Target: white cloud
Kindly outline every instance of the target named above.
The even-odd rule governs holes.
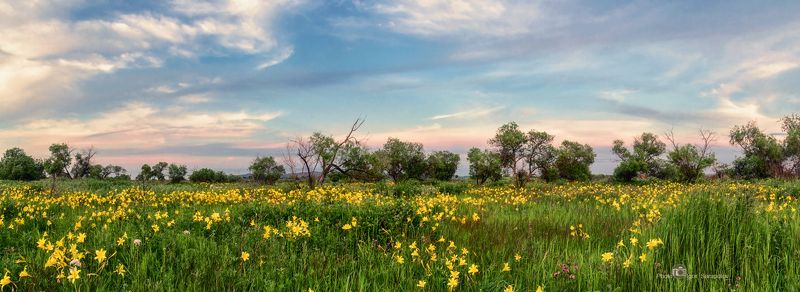
[[[185,95],[178,97],[178,101],[182,103],[189,104],[193,104],[206,103],[210,101],[211,99],[208,95],[204,94],[192,94],[188,95]]]
[[[629,95],[636,92],[635,90],[625,89],[620,89],[618,90],[613,90],[600,92],[601,99],[602,98],[608,100],[619,102],[623,102],[627,97]]]
[[[258,70],[262,70],[267,68],[278,64],[283,62],[289,58],[293,53],[294,51],[292,47],[288,47],[281,50],[274,56],[267,61],[261,64],[257,67]]]
[[[387,26],[391,29],[403,33],[428,37],[476,35],[487,36],[510,36],[524,34],[539,28],[536,24],[545,16],[541,14],[539,6],[529,1],[514,2],[510,1],[468,0],[460,1],[438,0],[402,0],[400,1],[389,1],[375,5],[371,7],[377,12],[389,17]]]
[[[106,149],[125,148],[149,148],[166,145],[182,145],[194,142],[207,142],[222,139],[229,141],[240,141],[249,139],[255,132],[265,128],[265,123],[280,116],[282,112],[248,112],[244,111],[224,112],[209,112],[188,110],[181,108],[161,108],[145,103],[131,103],[121,108],[86,119],[71,118],[61,119],[43,119],[31,120],[12,129],[0,130],[0,140],[20,141],[20,144],[41,148],[54,141],[66,141],[79,147],[91,145]]]
[[[489,108],[483,109],[475,109],[446,114],[438,115],[434,116],[430,118],[431,120],[454,119],[471,119],[489,116],[489,115],[506,107],[500,106],[498,107]]]
[[[90,78],[98,74],[107,74],[126,68],[162,66],[165,57],[173,56],[183,58],[206,54],[225,54],[226,50],[249,54],[268,54],[276,49],[278,42],[272,27],[278,12],[298,5],[299,1],[254,1],[240,0],[218,1],[193,1],[177,0],[170,3],[171,11],[157,12],[131,12],[118,14],[110,18],[73,20],[69,15],[71,11],[83,5],[82,1],[0,1],[0,85],[0,95],[5,103],[0,113],[17,112],[23,105],[64,96],[65,91],[74,90],[76,82]],[[270,67],[288,58],[285,50],[280,50],[277,58],[271,59]],[[75,92],[71,96],[81,96]]]

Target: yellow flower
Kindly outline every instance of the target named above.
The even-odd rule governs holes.
[[[404,258],[402,256],[398,255],[399,256],[395,256],[395,260],[397,263],[402,265],[404,262]]]
[[[515,261],[519,262],[522,258],[522,256],[518,254],[514,254],[516,255],[514,257]]]
[[[647,254],[645,253],[643,253],[639,256],[640,262],[645,262],[647,259]]]
[[[7,270],[3,278],[1,279],[0,280],[0,290],[4,288],[6,286],[10,284],[11,284],[11,280],[9,276],[8,277],[8,272]]]
[[[96,259],[98,263],[102,263],[106,258],[106,252],[104,249],[100,249],[95,251],[95,259]]]
[[[511,285],[507,285],[504,290],[504,292],[514,292],[514,287]]]
[[[602,257],[603,262],[610,262],[612,261],[614,256],[612,252],[605,252],[607,253],[603,253],[601,257]]]
[[[436,249],[435,245],[431,244],[427,247],[427,251],[430,253],[432,253],[436,251]]]
[[[629,268],[631,264],[631,259],[630,257],[626,259],[623,263],[623,267],[625,268]]]
[[[544,291],[542,286],[538,286],[536,290],[536,292],[542,292]]]
[[[458,286],[459,280],[458,282],[458,278],[449,278],[447,285],[451,290]]]
[[[511,270],[510,266],[508,262],[504,263],[504,265],[502,269],[502,272],[507,272],[511,271]]]
[[[343,225],[342,228],[344,230],[350,230],[352,227],[350,223],[347,223]]]
[[[47,242],[45,238],[42,238],[37,241],[37,247],[41,249],[46,249],[46,244]]]
[[[425,280],[419,280],[416,286],[420,288],[425,288],[425,287],[427,283]]]
[[[70,268],[70,273],[68,277],[66,278],[71,281],[70,282],[74,283],[75,281],[76,280],[80,278],[79,273],[80,275],[80,270],[76,268],[72,268],[71,270]]]
[[[250,254],[247,252],[243,251],[241,254],[241,257],[242,261],[248,261],[250,257]]]
[[[478,267],[477,265],[473,264],[469,267],[468,273],[471,275],[473,275],[479,272]]]
[[[619,247],[623,247],[625,246],[624,241],[623,239],[620,239],[617,245]]]
[[[663,241],[660,239],[652,239],[647,242],[647,246],[651,251],[660,245],[663,245]]]
[[[630,242],[632,246],[636,246],[638,243],[638,239],[635,237],[631,237],[630,240]]]
[[[402,247],[402,242],[399,242],[399,241],[395,243],[394,248],[397,249],[401,249]]]
[[[86,235],[85,233],[79,233],[77,237],[77,243],[83,243],[85,241]]]
[[[154,232],[155,233],[159,232],[160,228],[159,225],[155,224],[154,223],[151,227]]]
[[[30,275],[27,271],[27,266],[25,266],[23,270],[23,271],[20,272],[19,275],[20,278],[29,277],[30,277]]]
[[[115,270],[115,272],[119,275],[124,277],[124,276],[126,272],[125,268],[123,264],[118,264]]]

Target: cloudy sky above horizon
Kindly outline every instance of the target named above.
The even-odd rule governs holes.
[[[716,148],[723,161],[735,156],[725,136],[732,125],[755,121],[770,132],[779,131],[777,119],[800,108],[800,2],[716,1],[440,1],[430,0],[366,1],[306,1],[300,0],[242,1],[12,1],[0,0],[0,148],[21,147],[36,156],[45,157],[49,143],[66,142],[77,148],[95,146],[99,163],[121,164],[133,172],[142,163],[165,161],[242,172],[255,155],[276,155],[290,138],[320,131],[340,136],[358,116],[368,120],[358,135],[374,148],[391,136],[423,143],[427,150],[450,150],[461,153],[473,146],[483,147],[498,126],[513,119],[525,129],[547,130],[559,141],[569,138],[596,146],[599,160],[592,170],[607,173],[614,167],[608,147],[615,138],[629,140],[644,131],[660,133],[673,128],[681,142],[694,142],[700,127],[720,133]]]

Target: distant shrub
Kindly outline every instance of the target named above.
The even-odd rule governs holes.
[[[190,181],[195,182],[221,183],[224,182],[238,182],[243,180],[240,176],[231,174],[226,174],[222,171],[215,171],[211,169],[206,168],[202,168],[193,172],[189,177]]]
[[[407,180],[397,183],[392,189],[393,195],[397,197],[401,197],[416,196],[423,194],[424,190],[424,185],[419,182],[420,181],[414,180]]]
[[[456,194],[461,194],[465,192],[469,189],[469,183],[461,181],[457,182],[454,181],[450,182],[444,181],[440,181],[435,183],[435,185],[438,189],[439,192],[444,193],[458,195]]]
[[[32,180],[36,180],[44,178],[44,168],[42,164],[26,154],[23,149],[17,148],[7,149],[0,162],[0,179],[15,180],[24,180],[28,181]]]

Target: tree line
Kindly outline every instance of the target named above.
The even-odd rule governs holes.
[[[705,130],[699,132],[700,144],[679,144],[671,130],[661,136],[646,132],[635,138],[630,148],[621,140],[613,140],[612,153],[620,160],[611,177],[617,181],[626,182],[646,178],[691,182],[702,179],[710,168],[714,176],[742,179],[785,178],[800,176],[800,115],[792,114],[779,120],[783,133],[776,135],[766,133],[753,122],[733,127],[728,135],[730,144],[739,147],[743,153],[730,164],[719,163],[710,148],[717,137],[715,133]],[[252,180],[270,185],[285,177],[304,182],[311,188],[332,181],[377,181],[389,178],[395,182],[410,180],[451,180],[455,175],[462,157],[450,151],[435,151],[427,153],[421,143],[389,138],[379,149],[371,150],[355,137],[365,120],[357,118],[343,138],[337,140],[333,135],[316,132],[307,137],[297,137],[288,142],[279,164],[272,156],[256,157],[249,167]],[[488,149],[472,148],[466,153],[470,177],[477,185],[510,177],[516,186],[522,186],[535,178],[546,181],[565,180],[589,180],[593,177],[590,168],[597,156],[590,145],[567,140],[557,144],[554,136],[544,131],[522,130],[516,122],[510,122],[499,127],[493,137],[487,141]],[[49,146],[50,156],[44,159],[35,159],[19,148],[7,149],[0,161],[0,179],[13,180],[37,180],[50,177],[54,188],[57,178],[75,179],[86,178],[132,180],[126,169],[120,166],[94,164],[94,158],[97,153],[93,147],[78,151],[63,143]],[[144,164],[135,180],[145,183],[149,181],[165,181],[176,183],[188,180],[195,182],[236,182],[243,177],[205,168],[195,170],[187,178],[188,170],[185,165],[159,162],[153,165]]]

